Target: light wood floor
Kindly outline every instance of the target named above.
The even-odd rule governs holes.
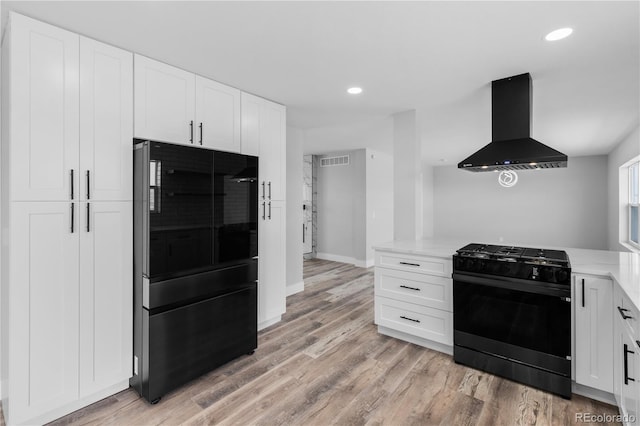
[[[110,424],[121,425],[149,424],[302,425],[517,425],[559,425],[576,424],[576,413],[617,414],[617,408],[577,396],[570,401],[488,374],[455,364],[449,356],[378,334],[373,323],[373,271],[330,261],[313,260],[304,262],[305,291],[289,297],[283,321],[259,333],[259,346],[254,355],[242,357],[167,395],[155,406],[147,404],[132,390],[127,390],[55,421],[56,425]]]

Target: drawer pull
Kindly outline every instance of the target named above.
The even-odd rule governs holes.
[[[415,319],[409,318],[404,316],[400,316],[401,319],[403,319],[417,323],[420,323],[420,321]]]
[[[402,265],[413,266],[418,267],[422,265],[416,263],[402,262],[402,261],[398,263]]]
[[[421,289],[419,288],[413,287],[402,285],[400,285],[400,288],[403,288],[412,290],[417,291],[421,291]]]
[[[622,318],[622,319],[626,320],[627,319],[631,319],[634,317],[625,314],[625,312],[627,312],[630,310],[622,308],[619,305],[617,308]]]

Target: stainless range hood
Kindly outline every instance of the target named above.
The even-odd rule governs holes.
[[[531,138],[532,94],[531,75],[528,73],[493,81],[492,86],[492,142],[476,152],[458,164],[458,168],[475,172],[481,172],[499,170],[519,170],[567,167],[567,156],[560,152]]]

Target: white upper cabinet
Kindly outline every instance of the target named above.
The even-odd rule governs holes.
[[[133,55],[129,52],[89,39],[80,37],[80,140],[81,144],[79,173],[80,185],[80,200],[132,200],[132,180],[133,98]]]
[[[264,188],[264,198],[271,200],[285,200],[286,196],[286,108],[282,105],[242,92],[242,154],[255,155],[260,156],[259,169],[260,193],[262,197]]]
[[[195,75],[175,67],[138,55],[134,55],[135,60],[134,77],[134,134],[136,138],[186,144],[193,144],[196,140],[195,105]]]
[[[241,136],[240,103],[240,90],[222,84],[196,75],[195,86],[196,118],[197,128],[195,137],[198,144],[213,149],[240,153]]]
[[[77,197],[78,169],[79,90],[78,73],[79,54],[78,49],[79,35],[12,13],[10,22],[11,34],[7,30],[7,39],[3,45],[3,53],[11,56],[8,73],[4,70],[11,83],[3,88],[3,107],[11,110],[10,121],[2,124],[7,127],[11,141],[8,176],[9,184],[9,200],[14,201],[62,201],[71,199],[72,187]]]
[[[246,155],[259,156],[260,138],[260,116],[261,106],[264,100],[256,96],[242,92],[241,97],[242,132],[241,153]]]
[[[267,198],[274,200],[285,200],[286,196],[286,110],[284,106],[268,101],[264,101],[260,115],[260,147],[259,151],[260,163],[259,175],[263,176],[259,179],[266,182],[267,186]]]
[[[240,90],[239,90],[180,69],[142,56],[135,55],[135,76],[134,93],[135,115],[134,134],[136,138],[186,144],[231,152],[241,152]]]

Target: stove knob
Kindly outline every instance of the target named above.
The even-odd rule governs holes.
[[[561,283],[565,283],[568,281],[569,277],[569,275],[567,271],[563,269],[561,269],[556,272],[556,282]]]
[[[546,282],[554,282],[554,273],[553,269],[545,267],[542,267],[540,271],[540,275],[542,280]]]

